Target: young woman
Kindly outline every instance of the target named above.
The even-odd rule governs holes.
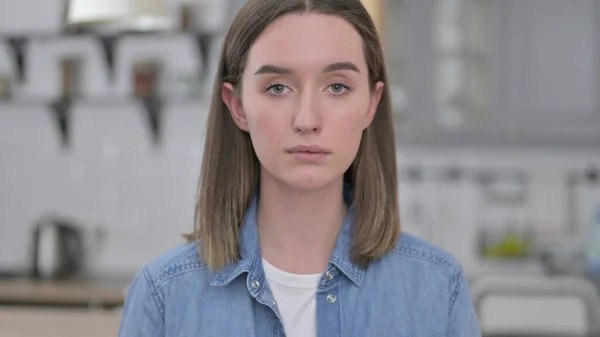
[[[248,0],[234,20],[224,42],[210,108],[196,213],[196,227],[190,244],[170,251],[142,268],[129,289],[119,336],[282,336],[297,337],[326,336],[378,336],[435,337],[480,336],[480,332],[466,277],[454,257],[408,234],[401,234],[398,207],[395,147],[389,92],[381,46],[374,25],[360,0]]]

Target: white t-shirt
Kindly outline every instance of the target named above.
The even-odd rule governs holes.
[[[294,274],[286,272],[275,267],[263,259],[263,267],[282,319],[285,332],[287,337],[316,337],[316,291],[322,274]]]

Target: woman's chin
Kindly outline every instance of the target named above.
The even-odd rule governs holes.
[[[320,175],[308,174],[298,174],[294,175],[289,175],[282,179],[287,186],[292,189],[309,192],[307,191],[319,190],[333,185],[338,179],[342,179],[341,177],[325,175],[321,174]]]
[[[270,170],[263,166],[261,176],[262,184],[266,183],[269,184],[273,183],[277,185],[283,186],[287,189],[308,192],[314,190],[318,190],[335,185],[343,180],[343,172],[330,167],[318,166],[306,166],[284,167],[286,168],[279,167],[273,170]]]

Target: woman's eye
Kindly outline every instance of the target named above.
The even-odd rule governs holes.
[[[277,84],[270,86],[268,89],[271,93],[279,95],[284,93],[286,88],[284,85],[280,84]]]
[[[340,83],[335,83],[329,86],[332,93],[336,94],[340,94],[344,92],[344,90],[348,89],[346,86]]]

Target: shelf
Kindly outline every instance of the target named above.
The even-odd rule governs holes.
[[[396,123],[396,142],[399,147],[428,147],[451,148],[466,147],[499,148],[517,148],[524,147],[557,149],[579,149],[586,148],[600,150],[600,125],[588,124],[585,129],[576,125],[559,130],[530,125],[516,127],[512,125],[501,125],[497,123],[493,125],[481,125],[470,127],[460,127],[453,129],[440,127],[432,124]]]
[[[138,98],[122,96],[93,96],[91,97],[84,97],[71,100],[69,101],[73,104],[78,104],[86,106],[100,106],[105,107],[116,106],[120,106],[139,102],[144,100]],[[26,107],[45,106],[61,100],[57,98],[33,97],[29,97],[25,98],[9,98],[11,99],[0,100],[0,106]],[[181,97],[160,97],[154,99],[161,101],[164,105],[173,104],[190,104],[194,103],[201,104],[208,104],[209,100],[207,97],[198,95],[199,96]]]
[[[25,79],[27,74],[26,55],[27,45],[29,41],[43,41],[60,40],[74,38],[87,38],[97,40],[103,51],[103,55],[110,78],[114,80],[115,70],[115,63],[114,54],[120,40],[126,37],[151,37],[162,38],[188,36],[194,40],[203,63],[201,68],[205,70],[200,76],[201,81],[206,78],[208,66],[210,49],[213,47],[213,42],[223,32],[217,31],[185,32],[170,31],[158,32],[124,32],[115,34],[77,33],[73,32],[57,33],[34,33],[12,34],[8,35],[4,34],[0,34],[0,40],[5,40],[9,46],[12,52],[17,71],[18,80],[22,83]]]
[[[27,61],[28,44],[32,41],[58,41],[70,39],[89,39],[97,42],[101,48],[102,54],[106,65],[109,81],[114,81],[116,68],[115,51],[125,38],[138,38],[167,39],[175,37],[188,37],[194,41],[202,63],[202,72],[197,75],[197,80],[203,83],[207,81],[211,70],[209,66],[211,50],[214,46],[214,41],[223,33],[217,30],[213,31],[192,31],[188,32],[172,31],[144,32],[121,32],[113,34],[99,34],[87,32],[26,33],[0,34],[0,41],[4,40],[12,52],[17,75],[17,81],[22,84],[27,78]],[[76,104],[102,106],[108,106],[128,104],[139,104],[146,114],[149,128],[151,132],[153,144],[157,146],[161,144],[162,114],[164,104],[178,104],[207,102],[205,97],[174,98],[170,97],[156,97],[145,99],[139,99],[127,97],[87,97],[73,100],[47,97],[23,98],[14,95],[8,99],[0,100],[0,106],[9,107],[46,106],[56,122],[56,126],[60,132],[61,142],[64,148],[68,148],[70,144],[70,131],[71,111]]]
[[[0,280],[0,305],[25,306],[78,306],[83,307],[98,306],[112,308],[123,305],[124,301],[124,294],[129,282],[128,280],[115,281],[111,283],[96,282],[91,280],[49,281],[39,281],[28,279],[17,279],[13,280]]]

